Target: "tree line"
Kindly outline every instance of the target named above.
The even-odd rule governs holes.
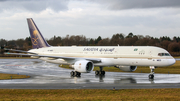
[[[49,39],[46,39],[49,44],[53,46],[70,46],[74,45],[79,46],[119,46],[155,46],[163,48],[167,50],[174,56],[180,56],[180,37],[176,37],[176,36],[172,39],[167,36],[164,36],[159,38],[155,38],[147,35],[148,36],[138,35],[133,35],[133,33],[129,33],[127,36],[121,33],[113,34],[111,38],[101,38],[101,36],[100,36],[97,38],[86,38],[86,36],[82,35],[75,35],[69,36],[71,35],[66,35],[65,37],[55,36]],[[28,51],[26,50],[32,49],[31,37],[27,37],[24,39],[10,40],[0,39],[0,46],[2,46],[6,48],[23,50]]]

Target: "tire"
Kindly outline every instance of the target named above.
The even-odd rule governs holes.
[[[78,75],[80,78],[81,74],[81,73],[79,73]]]
[[[154,75],[152,74],[150,74],[149,77],[149,79],[154,79]]]
[[[102,71],[102,74],[105,75],[105,71]]]
[[[101,71],[100,70],[99,75],[103,75],[103,71]]]
[[[77,75],[79,74],[76,70],[74,74],[75,76],[79,76]]]
[[[99,75],[99,71],[97,69],[95,72],[96,75]]]
[[[74,76],[75,72],[73,71],[70,72],[71,76]]]

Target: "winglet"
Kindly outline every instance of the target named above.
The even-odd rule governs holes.
[[[27,18],[27,20],[28,24],[31,37],[31,41],[34,49],[36,49],[44,47],[50,47],[50,46],[44,38],[38,28],[34,22],[32,18]]]

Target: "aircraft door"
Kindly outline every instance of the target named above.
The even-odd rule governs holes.
[[[116,49],[114,52],[114,59],[118,59],[118,51]]]
[[[149,52],[149,59],[152,59],[152,55],[153,51],[151,49]]]

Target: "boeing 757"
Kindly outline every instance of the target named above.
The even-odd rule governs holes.
[[[154,77],[154,70],[156,67],[169,66],[174,64],[175,63],[175,59],[169,54],[169,52],[164,49],[158,47],[150,46],[55,46],[50,46],[44,38],[35,23],[32,18],[28,18],[27,20],[29,28],[33,49],[32,49],[28,51],[20,51],[18,52],[22,52],[27,54],[17,53],[5,53],[8,54],[23,55],[27,55],[36,58],[52,63],[61,64],[65,64],[70,66],[75,70],[70,73],[72,77],[73,76],[80,76],[82,72],[83,73],[90,73],[94,68],[94,66],[98,66],[100,69],[99,71],[95,71],[95,75],[105,75],[105,71],[103,71],[103,67],[108,66],[112,66],[118,68],[123,71],[131,72],[136,70],[138,65],[139,66],[149,66],[151,71],[150,70],[149,79],[153,79]],[[17,51],[19,50],[15,50],[13,51]]]

